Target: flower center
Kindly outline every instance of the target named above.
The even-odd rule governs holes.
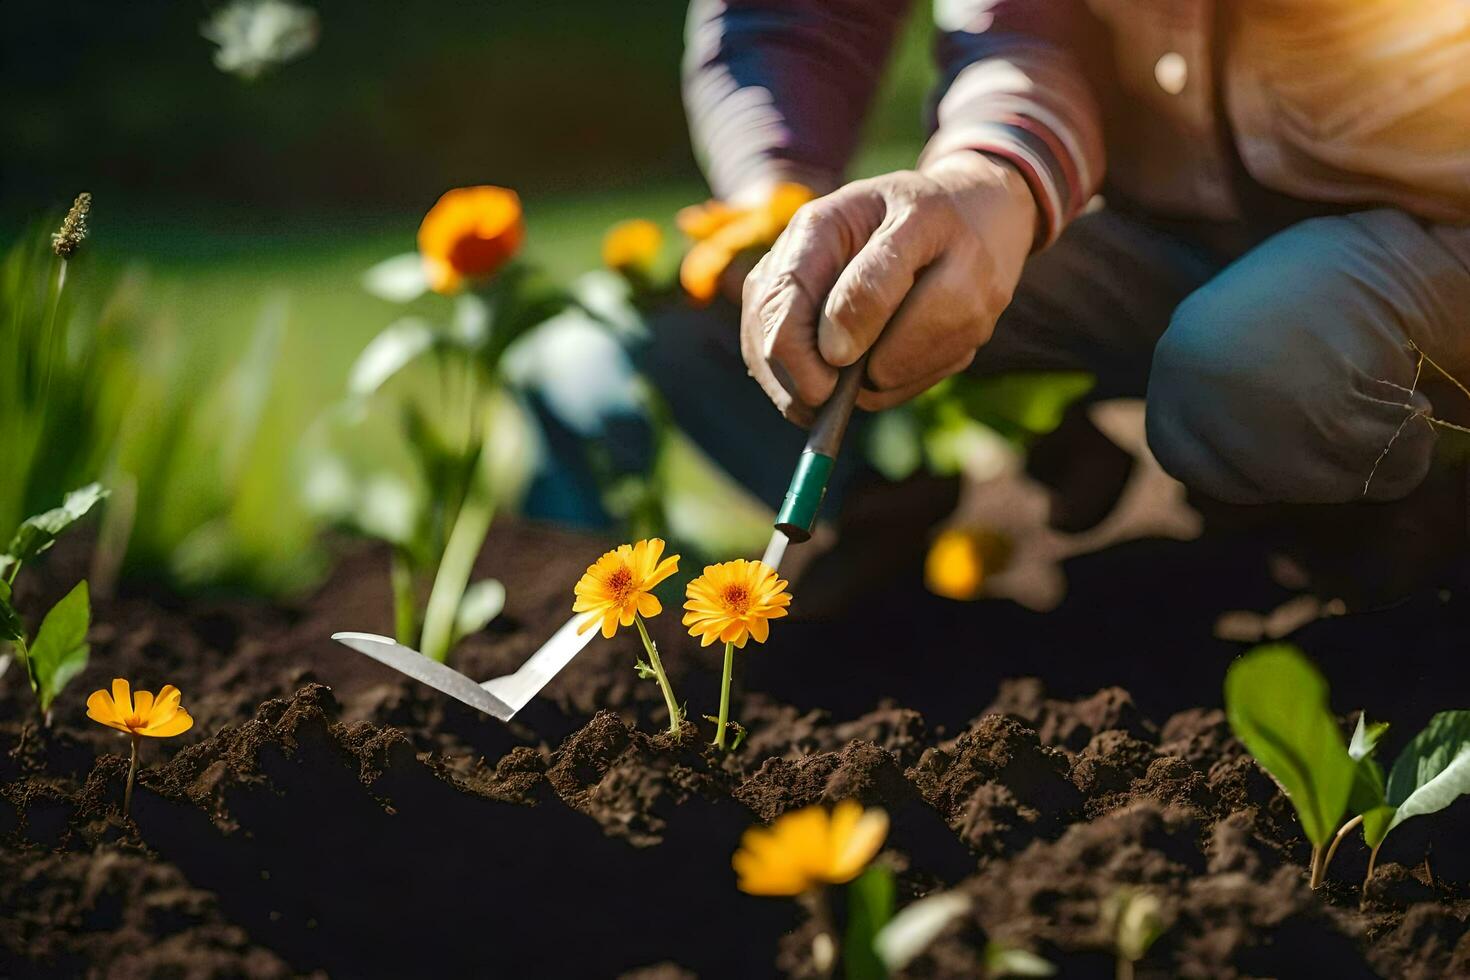
[[[744,584],[733,584],[728,586],[723,590],[722,599],[725,605],[734,613],[738,615],[745,615],[749,610],[751,598],[749,590]]]
[[[632,571],[626,566],[621,566],[608,578],[607,586],[615,601],[620,604],[626,602],[633,589],[634,584]]]

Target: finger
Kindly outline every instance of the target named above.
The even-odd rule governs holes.
[[[860,390],[857,401],[858,407],[866,411],[876,412],[902,404],[916,397],[952,375],[968,370],[977,352],[973,350],[928,376],[917,381],[899,388],[881,391],[876,391],[866,388]]]
[[[769,295],[768,254],[754,265],[743,285],[741,333],[740,340],[742,357],[747,367],[747,373],[757,382],[776,408],[783,416],[799,425],[809,426],[812,420],[812,409],[795,398],[795,386],[784,368],[777,370],[767,356],[763,326],[760,313],[750,313],[756,306],[758,298]]]
[[[760,276],[752,276],[744,298],[742,317],[742,346],[748,365],[784,412],[792,400],[810,406],[826,401],[835,386],[836,372],[818,353],[816,324],[820,301],[831,289],[848,258],[840,203],[828,198],[802,208],[759,265]],[[783,400],[766,386],[774,383],[787,395]]]
[[[818,329],[819,347],[824,360],[841,367],[853,363],[872,346],[913,286],[918,272],[932,259],[916,222],[891,216],[871,237],[838,277],[825,303]]]
[[[957,270],[945,259],[924,270],[876,342],[867,369],[869,387],[882,391],[908,387],[918,379],[926,378],[972,352],[988,339],[994,324],[976,321],[985,315],[976,309],[972,293],[977,287],[972,283],[957,279]]]

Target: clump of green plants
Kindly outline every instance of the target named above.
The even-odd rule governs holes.
[[[51,548],[59,534],[88,514],[108,493],[99,485],[94,483],[68,493],[60,506],[24,520],[16,530],[0,560],[0,641],[7,641],[15,651],[35,695],[37,707],[45,723],[49,726],[52,703],[61,690],[87,666],[90,650],[86,638],[90,623],[90,600],[87,582],[83,579],[48,611],[34,637],[28,637],[22,617],[12,601],[14,585],[23,566]],[[1,667],[9,667],[7,658]]]
[[[1389,832],[1407,819],[1440,811],[1470,790],[1470,711],[1446,711],[1435,715],[1428,726],[1411,740],[1395,761],[1386,780],[1373,754],[1388,725],[1368,723],[1362,714],[1350,743],[1345,738],[1330,708],[1326,680],[1297,648],[1276,644],[1254,649],[1235,662],[1226,674],[1225,695],[1227,715],[1234,734],[1290,798],[1312,848],[1310,880],[1313,889],[1320,885],[1339,843],[1359,825],[1371,850],[1368,877],[1372,875],[1379,849]]]

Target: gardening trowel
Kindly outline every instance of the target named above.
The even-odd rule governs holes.
[[[331,638],[502,721],[509,721],[600,632],[594,628],[578,633],[584,615],[573,616],[514,673],[480,682],[387,637],[367,633],[341,632]],[[776,519],[773,535],[762,560],[777,569],[788,543],[808,541],[827,490],[827,484],[847,426],[865,370],[866,357],[841,371],[834,394],[819,411]]]
[[[502,721],[509,721],[599,633],[595,628],[578,635],[577,628],[583,617],[575,615],[514,673],[479,682],[390,638],[370,633],[342,632],[333,634],[333,639],[398,671]]]

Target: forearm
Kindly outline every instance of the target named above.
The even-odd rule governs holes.
[[[684,95],[694,146],[716,195],[727,199],[756,198],[776,182],[795,181],[822,193],[836,186],[851,155],[893,38],[904,16],[908,0],[693,0],[690,8],[684,65]]]
[[[939,46],[945,71],[934,119],[935,131],[922,158],[927,161],[964,149],[974,149],[1007,160],[1025,177],[1040,210],[1039,244],[1051,242],[1099,188],[1105,163],[1099,109],[1080,65],[1102,39],[1101,31],[1077,0],[985,0],[970,11],[967,23],[948,25]]]

